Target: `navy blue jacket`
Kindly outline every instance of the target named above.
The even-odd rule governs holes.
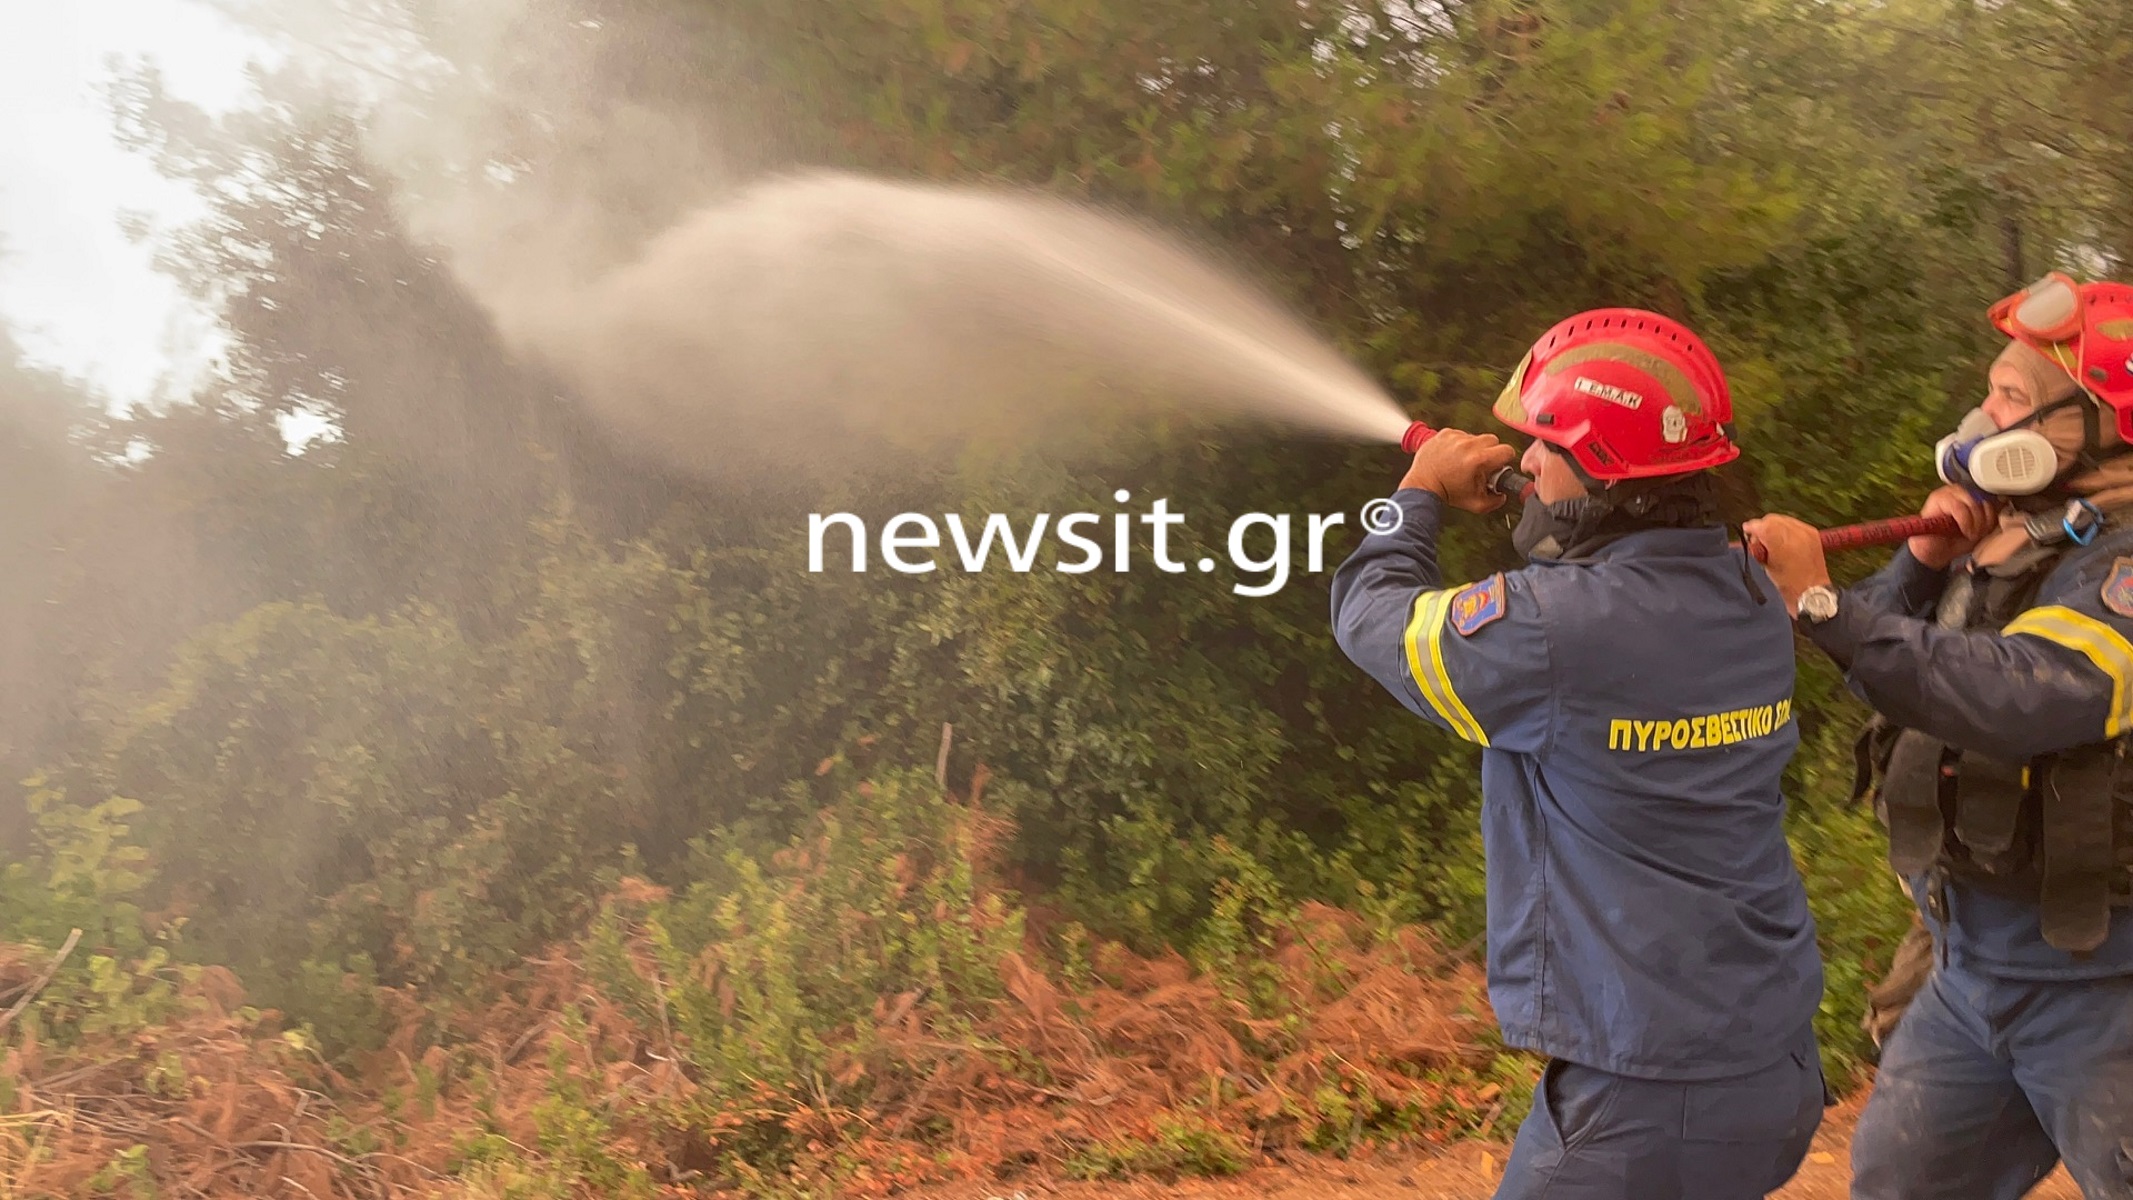
[[[1415,713],[1481,747],[1490,997],[1507,1042],[1617,1074],[1668,1080],[1716,1079],[1761,1069],[1805,1043],[1824,985],[1805,891],[1784,836],[1781,775],[1799,740],[1790,713],[1796,666],[1792,628],[1770,580],[1755,568],[1769,603],[1756,604],[1723,528],[1642,531],[1617,540],[1586,560],[1536,563],[1464,588],[1443,588],[1435,550],[1443,501],[1422,490],[1394,493],[1407,520],[1393,534],[1368,536],[1333,580],[1335,635],[1346,653]]]
[[[1809,629],[1809,637],[1845,669],[1849,688],[1897,725],[1919,730],[1953,746],[2012,763],[2107,740],[2133,728],[2133,621],[2103,602],[2119,563],[2133,553],[2133,529],[2115,530],[2064,555],[2042,583],[2034,604],[2002,630],[1942,629],[1931,619],[1949,574],[1924,567],[1904,549],[1881,571],[1844,592],[1836,618]],[[2018,980],[2085,979],[2133,974],[2133,911],[2115,909],[2106,943],[2080,959],[2043,941],[2038,904],[1950,882],[1946,925],[1923,913],[1950,960],[1981,973]],[[1925,899],[1923,879],[1913,881],[1912,895]],[[2133,608],[2122,579],[2119,603]]]

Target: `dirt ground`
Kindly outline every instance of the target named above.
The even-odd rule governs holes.
[[[1346,1160],[1316,1159],[1259,1167],[1230,1179],[1157,1182],[973,1185],[936,1189],[924,1194],[926,1200],[1251,1200],[1363,1200],[1367,1197],[1397,1200],[1489,1200],[1509,1148],[1502,1143],[1460,1143],[1435,1156],[1384,1154]],[[1848,1150],[1857,1102],[1831,1112],[1801,1173],[1775,1197],[1779,1200],[1845,1200],[1849,1178]],[[2082,1200],[2080,1193],[2062,1168],[2031,1194],[2028,1200]]]

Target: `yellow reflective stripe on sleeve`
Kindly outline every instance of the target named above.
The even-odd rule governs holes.
[[[1445,667],[1442,646],[1443,631],[1453,590],[1426,591],[1418,596],[1405,636],[1405,650],[1410,672],[1423,698],[1444,720],[1454,734],[1486,747],[1489,743],[1484,731],[1458,696]]]
[[[1430,645],[1434,671],[1456,716],[1451,719],[1455,729],[1464,724],[1465,730],[1462,735],[1484,747],[1490,745],[1485,732],[1458,696],[1444,662],[1442,642],[1445,619],[1455,593],[1446,591],[1437,619],[1430,631]]]
[[[2133,658],[2133,643],[2102,621],[2070,608],[2055,605],[2036,608],[2023,613],[2003,629],[2005,635],[2025,634],[2058,644],[2083,654],[2112,681],[2112,696],[2104,736],[2113,738],[2133,726]]]
[[[1433,677],[1425,665],[1425,655],[1421,649],[1428,624],[1441,624],[1447,609],[1446,592],[1426,591],[1418,595],[1414,603],[1413,612],[1404,635],[1404,648],[1410,675],[1423,699],[1449,723],[1451,719],[1439,697],[1433,690]]]

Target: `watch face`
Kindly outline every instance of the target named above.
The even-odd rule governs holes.
[[[1799,605],[1799,614],[1811,620],[1818,621],[1826,620],[1835,615],[1837,608],[1837,595],[1831,588],[1817,586],[1802,594]]]

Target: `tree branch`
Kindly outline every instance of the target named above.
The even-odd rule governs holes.
[[[4,1029],[16,1019],[34,1000],[50,982],[81,939],[82,931],[77,928],[71,931],[58,953],[45,971],[15,1003],[5,1014],[0,1014],[0,1029]]]

